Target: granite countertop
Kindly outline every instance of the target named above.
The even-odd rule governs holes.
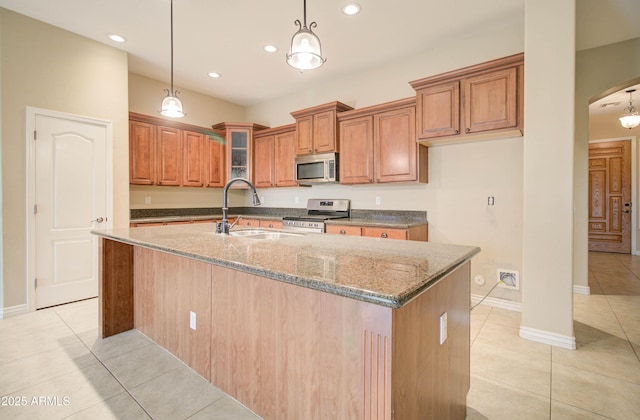
[[[349,236],[335,240],[335,236],[311,233],[294,236],[284,236],[278,239],[259,239],[248,237],[215,234],[213,224],[193,224],[99,230],[91,231],[96,235],[137,246],[141,246],[297,285],[392,308],[398,308],[480,251],[478,247],[470,246]]]

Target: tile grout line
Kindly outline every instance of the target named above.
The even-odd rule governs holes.
[[[637,360],[640,362],[640,356],[633,345],[632,346],[631,340],[628,335],[626,330],[613,307],[609,298],[609,294],[605,293],[604,295],[607,303],[622,331],[625,336],[628,343]],[[626,269],[638,280],[640,280],[640,278],[621,261],[617,258],[615,259]],[[599,287],[603,290],[597,277],[594,272],[594,278],[598,284]]]
[[[92,350],[79,336],[77,332],[62,318],[58,312],[54,310],[54,312],[70,330],[76,337],[98,361],[113,378],[122,388],[136,403],[144,412],[150,419],[154,419],[150,414],[142,405],[131,393],[129,390],[114,374],[104,363],[102,359],[96,354]],[[108,400],[103,400],[90,407],[98,405]],[[74,415],[85,410],[80,411],[71,415]]]

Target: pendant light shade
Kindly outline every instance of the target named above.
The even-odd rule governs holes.
[[[185,113],[183,112],[183,108],[181,100],[176,96],[179,91],[170,91],[168,88],[164,91],[168,93],[162,101],[160,114],[164,116],[172,118],[177,118],[184,117]]]
[[[306,0],[303,0],[304,13],[303,18],[303,24],[298,19],[294,23],[300,28],[292,37],[290,52],[287,55],[287,63],[293,67],[303,71],[317,68],[326,62],[326,58],[322,58],[321,44],[319,39],[314,33],[312,29],[317,26],[316,22],[312,22],[307,28],[306,15]]]
[[[633,105],[632,98],[632,94],[636,89],[631,89],[626,91],[630,95],[629,103],[629,107],[625,108],[623,116],[619,118],[621,125],[625,128],[631,129],[636,127],[640,125],[640,116],[636,109]]]
[[[167,117],[174,118],[179,118],[184,117],[183,106],[181,101],[177,96],[178,91],[174,90],[173,83],[173,0],[171,0],[171,12],[170,16],[171,36],[171,74],[170,89],[165,89],[167,96],[162,100],[160,114]]]

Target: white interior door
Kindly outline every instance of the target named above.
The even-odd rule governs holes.
[[[35,175],[35,203],[34,208],[36,309],[98,296],[98,249],[96,236],[89,233],[94,228],[105,224],[107,217],[107,126],[69,117],[35,114],[35,135],[33,152]]]

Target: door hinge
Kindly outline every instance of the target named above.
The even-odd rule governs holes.
[[[36,215],[38,210],[37,205],[36,203],[34,206],[33,213],[34,211],[34,215]]]
[[[34,280],[34,288],[37,288],[38,286],[38,280],[36,277]]]
[[[33,139],[36,140],[37,140],[37,132],[38,131],[34,130],[33,135]]]

